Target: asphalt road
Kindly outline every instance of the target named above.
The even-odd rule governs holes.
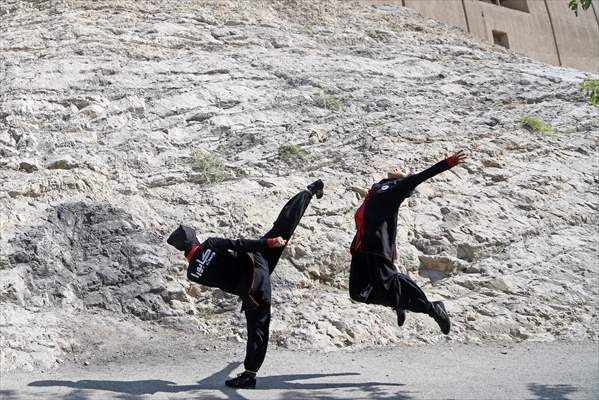
[[[234,390],[225,388],[222,381],[240,371],[239,359],[242,355],[238,350],[224,351],[184,352],[174,355],[157,354],[137,359],[132,357],[88,364],[74,363],[46,373],[2,373],[0,396],[1,400],[42,399],[74,400],[119,399],[135,400],[146,399],[394,399],[402,400],[423,399],[516,399],[549,400],[599,399],[599,343],[570,344],[566,343],[523,343],[506,345],[427,345],[353,352],[312,353],[275,350],[269,352],[255,390]]]

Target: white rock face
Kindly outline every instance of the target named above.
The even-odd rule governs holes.
[[[317,177],[326,181],[325,198],[313,201],[274,275],[273,343],[279,346],[332,350],[343,347],[443,341],[597,340],[599,283],[597,198],[599,114],[578,92],[578,83],[589,74],[540,64],[475,40],[456,29],[420,17],[406,8],[386,6],[363,8],[352,2],[318,1],[95,1],[28,2],[4,1],[0,45],[0,239],[2,370],[50,368],[83,346],[93,346],[87,326],[136,321],[141,328],[152,322],[235,341],[244,337],[245,322],[234,297],[186,282],[184,261],[164,239],[182,221],[195,227],[202,236],[257,237],[266,231],[287,199]],[[453,333],[446,339],[429,316],[411,314],[400,330],[392,310],[350,302],[347,287],[354,213],[367,187],[399,164],[418,172],[462,147],[468,152],[469,164],[425,182],[401,208],[398,235],[398,268],[419,282],[431,299],[443,299],[453,320]],[[555,127],[554,136],[527,131],[516,121],[523,115],[534,115]],[[199,165],[198,154],[216,156],[212,164]],[[288,151],[291,143],[304,152]]]

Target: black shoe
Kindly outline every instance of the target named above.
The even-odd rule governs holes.
[[[431,310],[429,314],[438,324],[441,329],[442,333],[446,335],[450,332],[451,325],[449,316],[445,308],[443,303],[441,301],[431,302]]]
[[[307,190],[309,191],[319,199],[323,197],[324,191],[323,193],[324,184],[321,179],[318,179],[318,180],[312,183],[307,186]]]
[[[406,314],[405,310],[401,309],[396,309],[397,317],[397,322],[399,327],[403,326],[404,323],[406,318]]]
[[[256,385],[256,381],[255,374],[244,372],[242,373],[238,374],[236,378],[230,379],[225,381],[225,385],[229,387],[236,388],[251,389],[255,389]]]

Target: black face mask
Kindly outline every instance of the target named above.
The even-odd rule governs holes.
[[[167,243],[171,245],[177,249],[186,253],[190,250],[193,245],[199,243],[193,228],[184,225],[180,225],[167,239]]]

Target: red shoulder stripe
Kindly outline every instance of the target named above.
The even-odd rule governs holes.
[[[189,261],[187,262],[191,262],[191,261],[193,257],[200,245],[199,243],[193,245],[188,254],[186,257],[186,259]]]
[[[353,250],[359,250],[361,246],[363,232],[364,224],[364,220],[365,208],[371,192],[373,188],[371,188],[365,197],[363,202],[358,209],[355,214],[355,222],[357,230],[356,241]]]

